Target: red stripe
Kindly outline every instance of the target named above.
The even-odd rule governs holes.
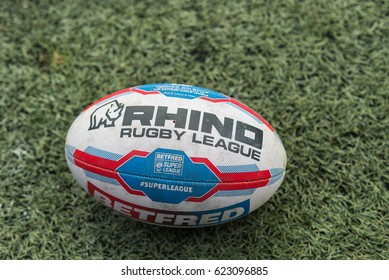
[[[94,173],[107,177],[112,178],[116,178],[116,174],[115,170],[118,166],[118,163],[115,161],[106,159],[92,155],[76,149],[73,155],[75,164],[81,168]]]
[[[107,99],[120,94],[127,92],[128,92],[132,89],[127,88],[116,92],[115,92],[103,97],[100,99],[94,102],[83,110],[84,111],[85,111],[91,107]]]
[[[273,133],[274,131],[274,130],[270,124],[261,116],[256,112],[247,106],[234,99],[231,99],[231,103],[232,103],[243,109],[253,115],[266,125]]]
[[[115,171],[117,168],[133,156],[140,155],[144,156],[148,154],[147,152],[138,151],[134,150],[122,158],[118,161],[109,160],[103,158],[88,154],[80,150],[76,149],[73,156],[76,166],[88,171],[105,177],[112,178],[118,181],[120,185],[124,187],[128,192],[132,194],[142,196],[146,196],[143,192],[136,190],[131,189],[124,181],[121,177],[119,173]]]
[[[269,179],[262,179],[264,180],[250,181],[243,182],[229,183],[225,183],[223,182],[218,184],[218,186],[220,189],[221,190],[244,190],[249,189],[258,188],[266,186],[269,181]]]
[[[74,160],[77,160],[77,162],[82,162],[82,164],[85,164],[92,167],[85,170],[91,171],[88,169],[96,168],[100,170],[104,170],[106,172],[112,172],[116,170],[119,166],[118,162],[113,160],[106,159],[101,157],[95,156],[76,149],[76,150],[73,155],[74,156]],[[101,175],[103,175],[97,172],[93,172]]]
[[[76,149],[73,155],[74,158],[79,162],[81,161],[88,165],[92,165],[98,167],[96,168],[104,169],[108,171],[114,171],[130,159],[135,156],[140,156],[144,157],[148,155],[149,154],[148,152],[135,150],[132,151],[118,160],[119,161],[110,160],[86,153],[83,151]],[[96,173],[99,174],[101,173]]]
[[[214,99],[207,97],[203,97],[205,96],[198,98],[204,100],[214,103],[219,103],[228,102],[233,104],[241,108],[251,114],[255,117],[257,118],[263,123],[273,132],[274,132],[274,130],[270,124],[261,116],[256,112],[249,107],[238,101],[237,100],[226,96],[229,99]]]
[[[200,197],[190,197],[185,201],[196,202],[201,202],[207,199],[212,196],[219,191],[230,191],[237,190],[254,189],[266,186],[271,178],[271,174],[269,170],[251,172],[233,173],[223,173],[210,161],[206,158],[198,158],[194,157],[191,158],[193,162],[205,164],[219,179],[221,182],[207,193]]]
[[[220,181],[225,183],[234,182],[256,181],[261,180],[269,179],[271,176],[271,174],[269,170],[257,171],[250,172],[232,173],[223,173],[210,161],[206,158],[202,158],[192,157],[192,161],[198,163],[203,163],[218,177]]]
[[[134,150],[132,151],[118,160],[117,162],[119,167],[133,157],[136,156],[146,157],[149,153],[149,152],[137,150]]]
[[[132,87],[134,88],[130,88],[131,91],[139,93],[143,95],[158,94],[162,94],[158,91],[145,91],[140,89],[136,87]]]
[[[128,88],[112,93],[101,98],[94,102],[90,105],[86,107],[83,111],[85,111],[89,109],[91,107],[105,100],[121,94],[127,92],[131,92],[131,91],[139,93],[144,95],[153,94],[160,94],[160,92],[156,91],[149,91],[151,92],[141,90],[135,87],[131,87],[133,88]]]
[[[205,96],[201,96],[201,97],[198,98],[204,100],[205,100],[209,102],[216,103],[218,103],[231,102],[231,98],[227,96],[226,97],[225,95],[226,99],[213,99]]]

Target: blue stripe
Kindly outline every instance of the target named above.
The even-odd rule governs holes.
[[[270,178],[268,183],[267,184],[267,185],[271,185],[275,183],[282,178],[283,172],[284,174],[284,169],[282,168],[277,168],[275,169],[270,169],[270,170],[272,177]]]
[[[218,92],[212,90],[190,85],[180,84],[168,83],[163,84],[150,84],[137,86],[136,88],[146,91],[150,92],[151,91],[157,91],[164,95],[168,97],[172,97],[188,99],[193,99],[201,97],[207,97],[214,100],[228,100],[228,97]]]
[[[217,166],[218,169],[223,173],[238,173],[251,172],[255,172],[260,170],[256,164],[249,164],[247,165],[233,165]]]
[[[256,189],[248,189],[246,190],[222,191],[217,192],[214,196],[215,197],[228,197],[241,196],[245,196],[252,195]]]
[[[68,160],[73,164],[76,164],[74,162],[74,158],[72,156],[71,157],[67,151],[65,154],[65,155]]]
[[[88,146],[85,150],[86,153],[103,158],[116,161],[123,157],[122,155],[114,153],[99,149],[94,147]]]
[[[273,177],[281,175],[285,170],[284,168],[273,168],[269,170],[271,174],[271,177]]]
[[[66,144],[65,149],[65,151],[71,155],[72,157],[76,149],[76,147]]]
[[[68,160],[73,164],[75,164],[74,161],[73,155],[76,149],[75,147],[70,145],[66,144],[65,149],[65,155]]]
[[[103,182],[115,185],[120,185],[119,182],[118,182],[114,179],[99,175],[88,171],[84,170],[85,175],[90,178]]]

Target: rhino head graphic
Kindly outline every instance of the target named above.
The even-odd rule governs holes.
[[[90,118],[90,125],[89,130],[97,129],[101,126],[108,127],[113,127],[115,126],[115,122],[121,115],[124,105],[123,103],[119,103],[116,99],[112,101],[107,103],[97,108],[92,114]]]

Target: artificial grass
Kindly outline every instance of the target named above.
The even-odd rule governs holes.
[[[0,259],[389,259],[389,178],[388,174],[389,90],[389,1],[318,1],[117,1],[113,2],[95,1],[2,1],[0,12],[0,79],[1,83],[0,154]],[[279,191],[262,207],[245,218],[221,226],[192,230],[161,228],[129,220],[97,203],[80,188],[70,174],[64,158],[64,143],[68,128],[79,112],[93,101],[111,92],[130,86],[159,82],[170,82],[192,84],[216,90],[238,99],[253,108],[272,124],[282,139],[288,155],[287,175]]]

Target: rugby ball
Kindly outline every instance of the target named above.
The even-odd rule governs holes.
[[[73,175],[80,185],[94,198],[110,208],[133,219],[152,224],[175,227],[197,227],[215,225],[231,221],[244,216],[256,209],[268,200],[279,187],[285,175],[286,155],[282,142],[269,123],[253,110],[234,99],[215,91],[199,87],[179,84],[149,84],[124,89],[104,97],[87,107],[75,120],[68,131],[65,148],[66,160]]]

